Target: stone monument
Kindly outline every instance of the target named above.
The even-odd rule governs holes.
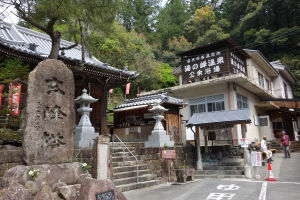
[[[154,107],[148,110],[155,113],[156,114],[152,117],[156,120],[156,123],[153,130],[152,131],[150,136],[148,136],[148,141],[147,141],[144,143],[146,148],[151,147],[163,147],[166,145],[169,147],[173,147],[174,145],[174,141],[171,141],[169,135],[166,135],[166,131],[165,131],[161,121],[164,117],[161,112],[165,112],[169,110],[167,109],[166,109],[162,106],[158,104],[157,104],[153,106]]]
[[[37,67],[30,73],[28,83],[28,93],[27,100],[25,130],[23,142],[24,154],[24,160],[27,165],[18,165],[6,171],[1,181],[0,186],[4,187],[0,192],[0,200],[12,199],[25,200],[79,200],[88,199],[90,200],[102,197],[113,197],[110,199],[121,200],[127,199],[117,189],[110,180],[98,180],[92,179],[86,167],[86,164],[76,162],[72,162],[73,152],[73,137],[75,125],[74,90],[74,83],[73,74],[62,61],[48,59],[39,63]]]
[[[75,91],[73,74],[71,70],[68,69],[62,61],[49,59],[39,63],[37,67],[30,73],[28,83],[28,91],[26,113],[25,129],[23,141],[24,160],[27,165],[38,164],[48,164],[72,162],[73,154],[73,135],[75,126],[74,97],[74,91]]]
[[[82,115],[79,123],[75,130],[74,143],[74,147],[77,148],[83,148],[92,147],[94,142],[94,140],[98,135],[98,133],[95,133],[95,129],[92,125],[90,121],[89,114],[92,110],[92,108],[90,108],[90,104],[95,102],[99,100],[97,99],[96,99],[87,94],[87,90],[83,88],[82,93],[83,94],[75,99],[75,103],[80,104],[80,108],[76,110]]]

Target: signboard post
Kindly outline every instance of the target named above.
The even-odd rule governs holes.
[[[251,160],[252,166],[258,167],[256,166],[260,167],[262,166],[261,153],[261,152],[254,151],[252,152],[251,153]]]
[[[260,178],[260,176],[259,172],[258,167],[261,167],[262,165],[261,152],[253,151],[251,153],[251,163],[253,167],[255,178],[259,180]]]
[[[168,171],[168,182],[170,182],[170,159],[176,159],[176,151],[174,150],[162,150],[162,157],[163,159],[167,159]]]
[[[248,148],[248,140],[246,138],[242,138],[241,141],[241,147],[244,148]]]

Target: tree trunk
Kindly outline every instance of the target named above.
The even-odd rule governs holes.
[[[57,59],[59,54],[60,43],[61,33],[57,31],[54,31],[54,33],[50,35],[52,43],[51,50],[50,54],[49,54],[48,58],[53,59]]]

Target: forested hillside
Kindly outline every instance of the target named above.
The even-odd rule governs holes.
[[[140,76],[132,85],[129,97],[135,97],[138,91],[157,89],[176,85],[176,79],[170,72],[179,65],[179,59],[175,54],[195,47],[230,37],[244,48],[255,49],[259,50],[266,56],[269,61],[280,60],[289,66],[297,81],[295,95],[300,96],[300,0],[294,0],[181,0],[168,0],[166,4],[162,6],[162,0],[119,0],[109,15],[115,15],[114,19],[110,22],[95,20],[89,24],[93,29],[86,31],[86,48],[99,59],[121,69],[126,66],[131,70],[139,71]],[[63,38],[75,41],[69,27],[61,23],[59,27],[63,34]],[[107,14],[107,7],[101,11],[95,10],[99,19]],[[72,14],[71,19],[76,18],[76,13]],[[113,92],[120,92],[120,89]]]

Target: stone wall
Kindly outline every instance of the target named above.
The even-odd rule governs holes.
[[[17,165],[21,165],[23,164],[22,155],[22,148],[12,146],[8,145],[5,145],[1,146],[0,144],[0,178],[4,175],[5,171]]]
[[[163,178],[163,180],[167,181],[168,177],[168,171],[167,160],[163,159],[162,158],[161,154],[162,150],[165,150],[165,148],[139,148],[137,151],[139,155],[141,155],[140,159],[147,163],[150,169],[152,169],[155,174],[159,177]],[[173,163],[171,169],[171,181],[172,181],[176,180],[175,169],[184,167],[187,168],[194,168],[195,164],[195,157],[196,155],[195,148],[191,145],[187,146],[177,146],[173,148],[167,148],[170,150],[176,150],[176,155],[177,159],[170,161]]]
[[[156,173],[158,177],[162,177],[166,181],[168,177],[167,161],[161,158],[161,151],[166,148],[145,148],[141,147],[137,149],[137,154],[141,155],[140,159],[145,161],[148,165],[150,169],[151,169]],[[4,175],[5,171],[12,167],[23,164],[22,157],[22,148],[10,147],[12,148],[0,148],[0,179]],[[177,146],[173,148],[168,148],[176,150],[177,159],[173,161],[173,166],[171,169],[171,176],[172,180],[175,180],[175,173],[174,169],[185,166],[188,167],[194,167],[195,163],[194,164],[195,158],[195,148],[192,145],[188,146]],[[89,164],[93,167],[93,149],[74,149],[73,154],[73,162],[84,162]]]
[[[22,148],[10,146],[6,145],[7,146],[1,146],[0,149],[0,177],[4,176],[5,171],[17,165],[21,165],[25,163],[23,162],[22,157]],[[92,165],[92,149],[74,149],[73,154],[73,162],[84,162],[89,164]]]

